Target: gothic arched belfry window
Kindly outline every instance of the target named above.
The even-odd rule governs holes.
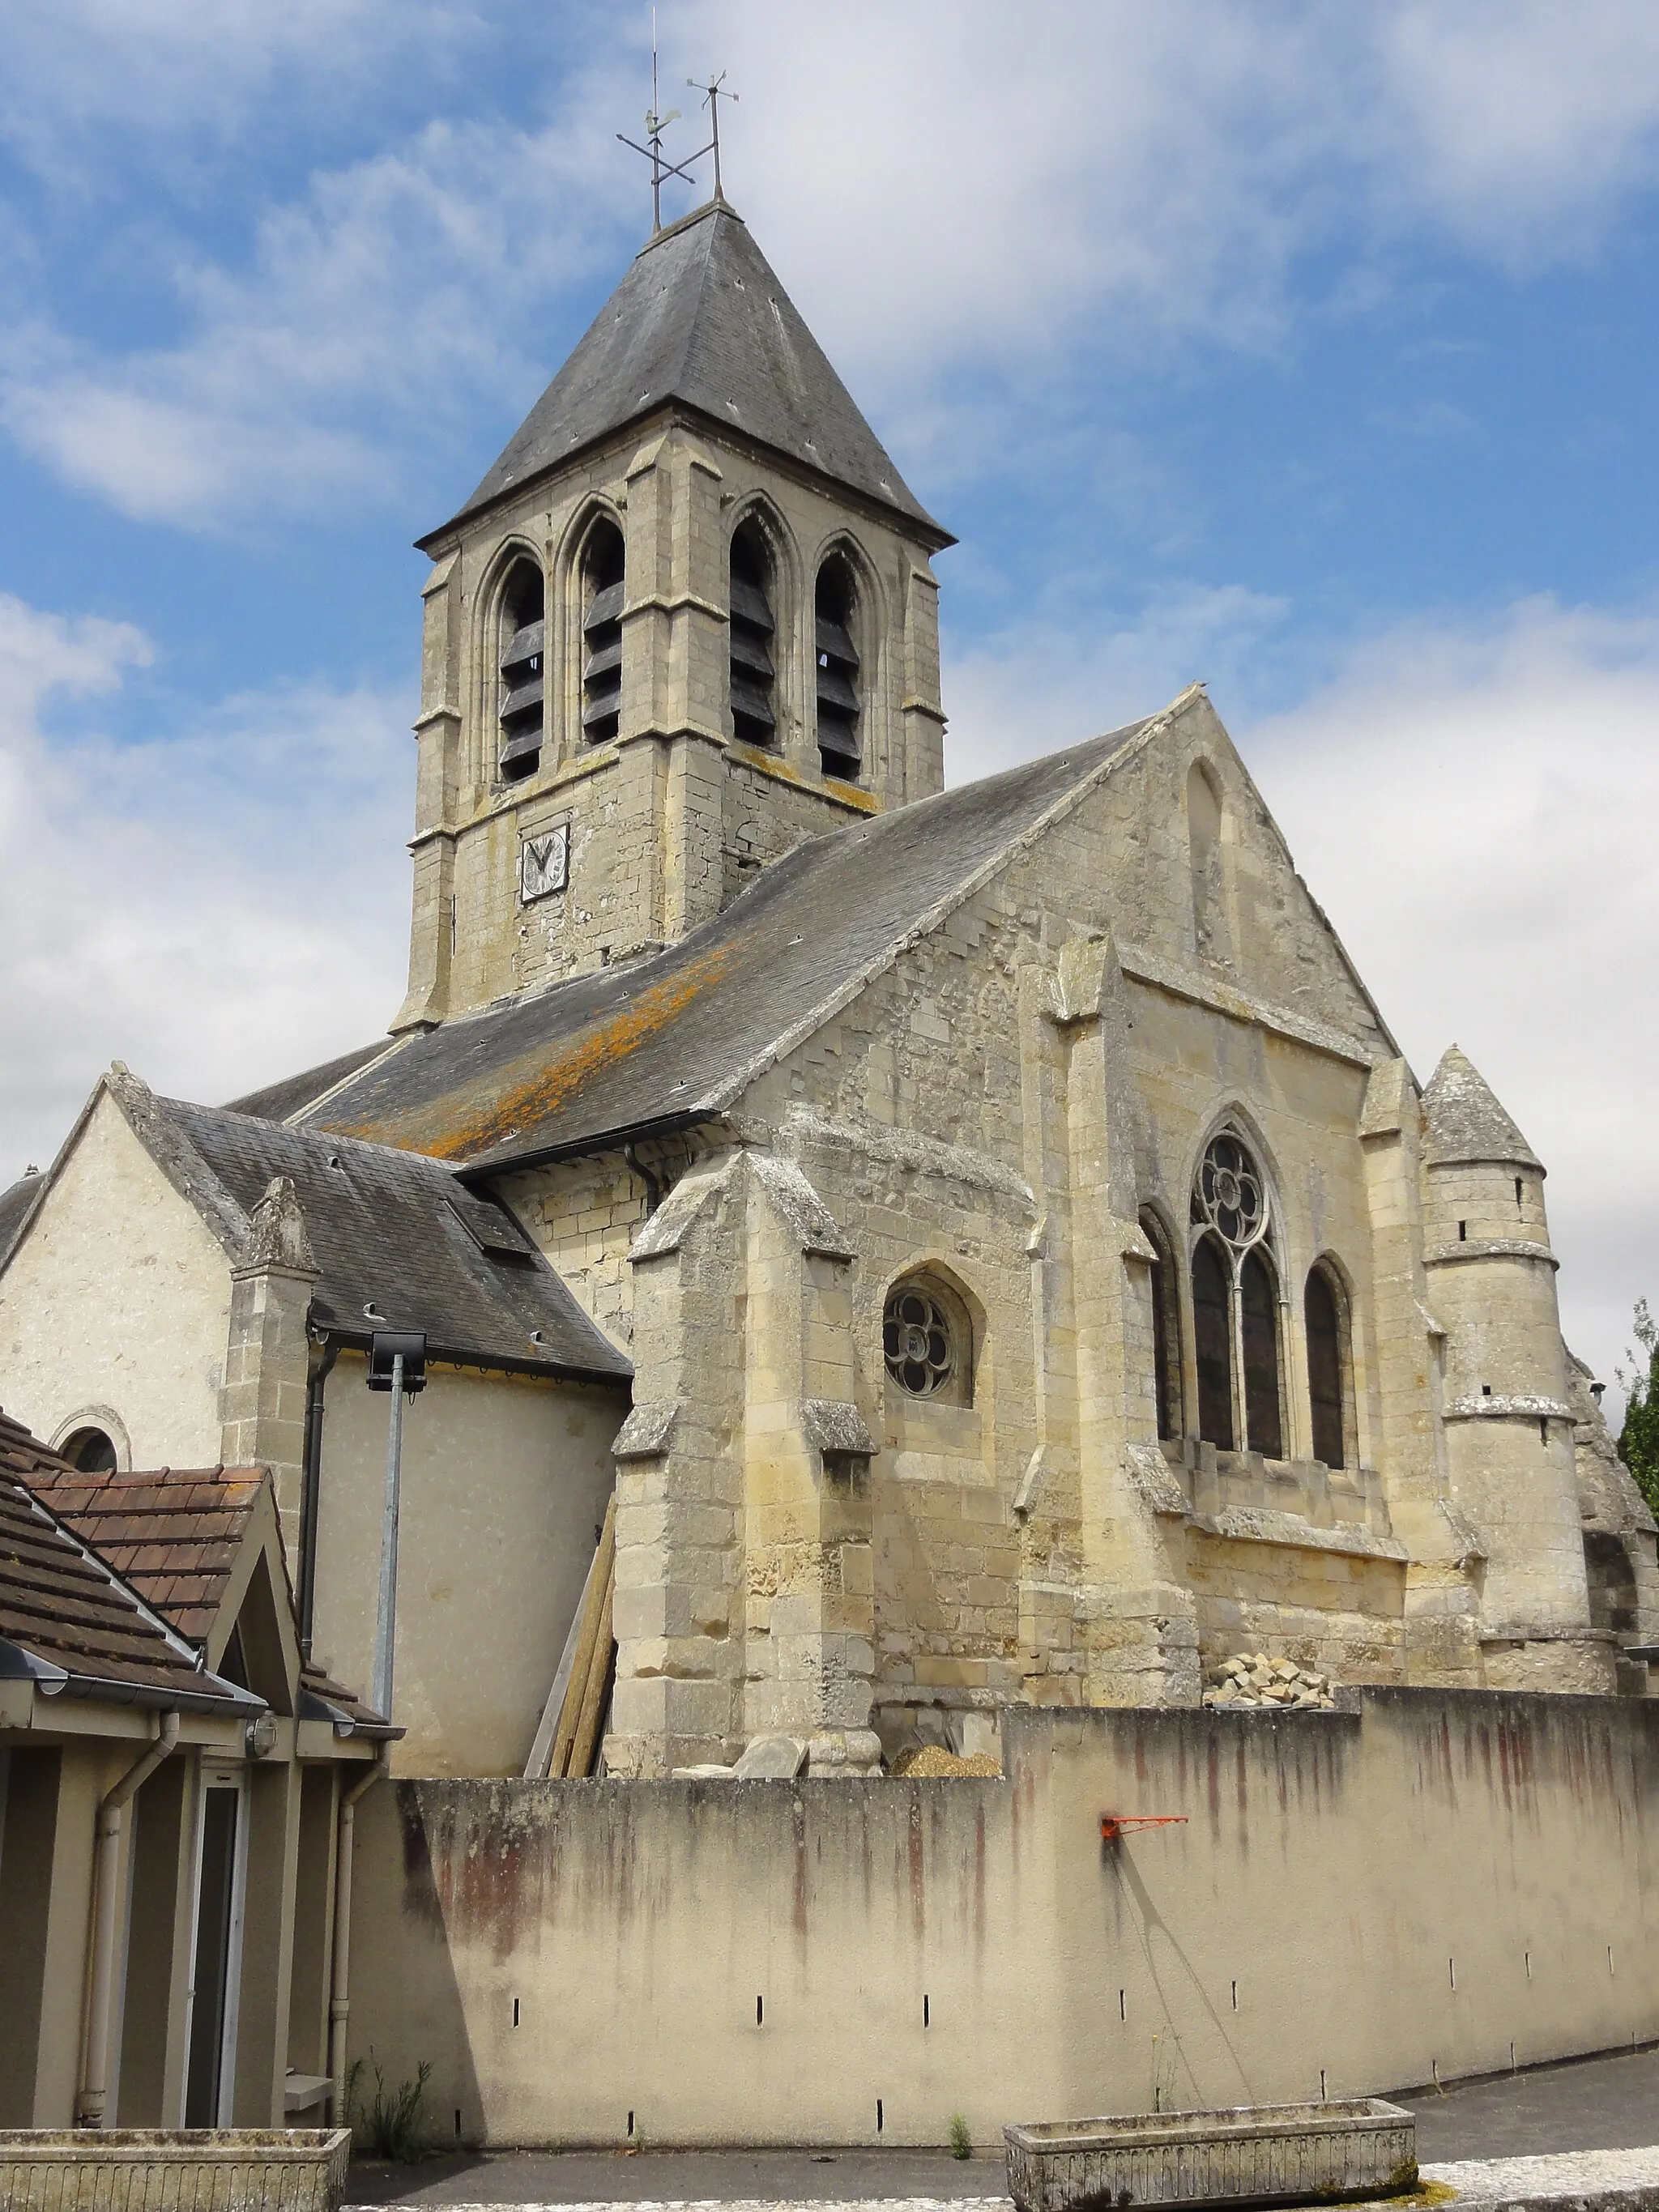
[[[583,647],[581,720],[584,736],[591,744],[606,741],[617,736],[621,705],[623,647],[622,617],[624,599],[624,543],[621,531],[609,520],[597,522],[588,538],[582,559]]]
[[[773,562],[761,525],[750,519],[741,523],[733,535],[730,553],[729,604],[730,700],[735,735],[750,744],[770,746],[775,740]]]
[[[1273,1248],[1273,1213],[1264,1177],[1243,1140],[1234,1129],[1223,1129],[1207,1146],[1194,1180],[1189,1212],[1194,1237],[1192,1266],[1200,1437],[1222,1449],[1248,1448],[1275,1459],[1284,1456],[1279,1281]]]
[[[823,773],[849,781],[857,780],[861,765],[860,659],[854,641],[856,591],[851,566],[843,554],[832,553],[819,569],[815,594],[817,741]]]
[[[501,647],[499,673],[501,684],[499,770],[504,781],[515,781],[534,772],[539,763],[544,717],[544,594],[541,567],[526,558],[515,561],[508,574],[501,599]]]

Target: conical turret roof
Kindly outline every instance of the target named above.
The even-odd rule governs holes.
[[[941,546],[954,542],[926,512],[899,474],[735,211],[719,200],[658,234],[641,251],[594,322],[457,517],[456,521],[673,400],[903,514]]]
[[[1502,1163],[1542,1168],[1542,1164],[1480,1073],[1457,1046],[1447,1049],[1424,1094],[1426,1123],[1425,1158],[1431,1165],[1464,1162]]]

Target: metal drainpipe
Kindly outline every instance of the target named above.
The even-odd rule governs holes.
[[[635,1145],[629,1144],[622,1147],[622,1156],[627,1166],[645,1185],[646,1218],[649,1221],[662,1203],[663,1188],[662,1180],[641,1161]]]
[[[357,1779],[342,1797],[338,1820],[330,2022],[330,2069],[332,2080],[331,2120],[336,2128],[345,2125],[346,2031],[349,2011],[349,1989],[351,1897],[356,1808],[359,1800],[389,1769],[389,1746],[382,1743],[369,1770]]]
[[[301,1656],[309,1664],[312,1653],[325,1390],[326,1380],[339,1355],[339,1340],[326,1333],[322,1335],[323,1357],[308,1370],[304,1431],[304,1474],[301,1512],[299,1601]]]
[[[177,1744],[179,1730],[179,1712],[163,1712],[157,1735],[102,1798],[98,1817],[94,1856],[91,1968],[88,1988],[83,2063],[77,2105],[78,2124],[91,2128],[104,2127],[116,1942],[119,1846],[125,1807],[149,1775],[167,1758]]]

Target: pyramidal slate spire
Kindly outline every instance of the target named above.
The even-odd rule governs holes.
[[[1423,1096],[1427,1120],[1425,1158],[1433,1165],[1460,1162],[1504,1162],[1540,1169],[1542,1164],[1479,1071],[1455,1044],[1447,1049]]]
[[[459,521],[665,404],[676,403],[920,524],[940,549],[954,542],[911,493],[735,210],[720,199],[655,234],[639,252],[602,311],[454,520]]]

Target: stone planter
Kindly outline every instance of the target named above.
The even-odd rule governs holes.
[[[0,2130],[0,2203],[10,2212],[338,2212],[350,2154],[349,2130]]]
[[[1008,2190],[1020,2212],[1093,2212],[1132,2206],[1183,2207],[1267,2203],[1277,2205],[1403,2193],[1417,2186],[1414,2118],[1377,2099],[1177,2113],[1144,2114],[1006,2128]]]

